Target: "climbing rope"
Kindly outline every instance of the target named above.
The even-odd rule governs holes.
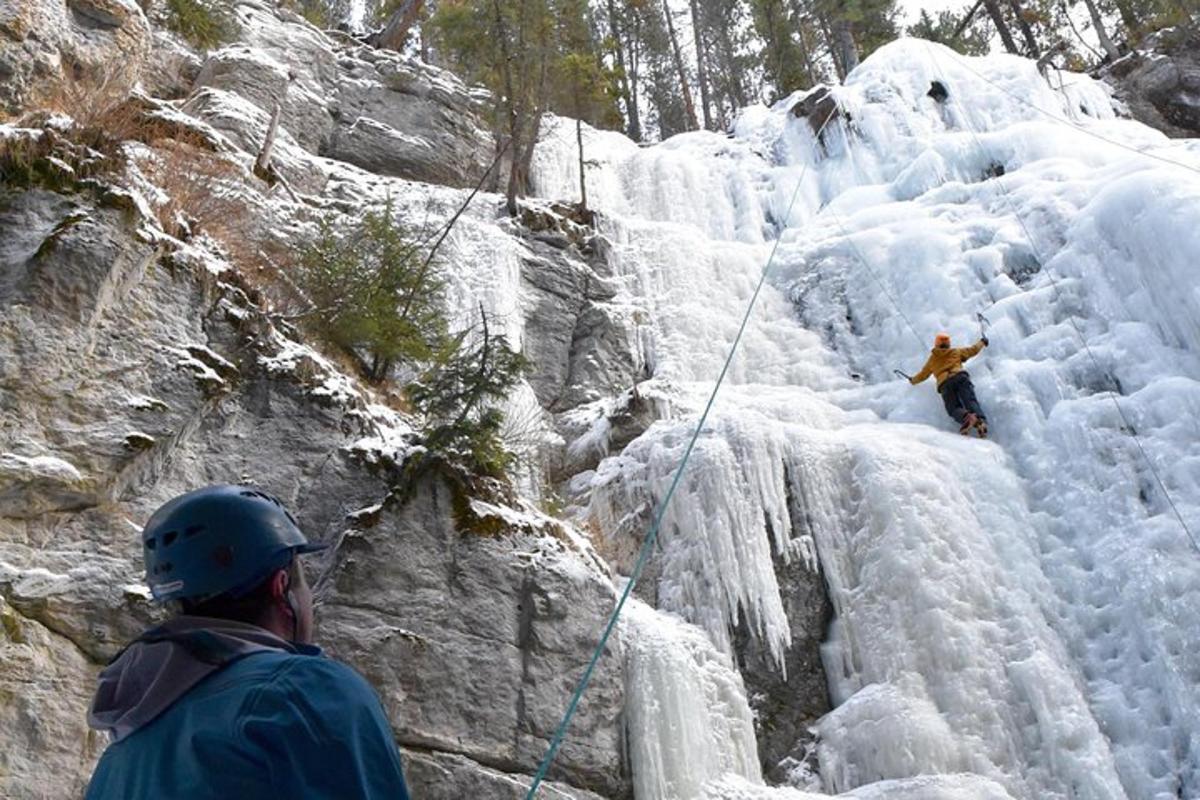
[[[566,731],[626,603],[658,536],[667,508],[680,483],[682,475],[702,431],[743,336],[762,288],[771,272],[776,254],[781,243],[809,166],[805,163],[798,178],[783,219],[784,228],[780,230],[750,299],[730,349],[666,494],[658,506],[653,522],[641,547],[632,570],[600,639],[572,696],[565,713],[553,736],[526,795],[526,800],[533,800],[551,765],[565,737]],[[819,141],[824,130],[839,109],[835,106],[818,129],[814,138]]]
[[[832,215],[844,238],[859,260],[901,317],[916,341],[920,350],[924,350],[926,344],[899,303],[880,278],[844,224],[840,216],[829,208],[825,208],[827,212]],[[851,140],[850,133],[844,123],[840,122],[845,140],[847,144],[847,154],[853,159],[849,144]]]
[[[1110,390],[1107,394],[1111,400],[1125,428],[1129,433],[1167,503],[1196,551],[1200,554],[1200,543],[1192,532],[1152,461],[1147,454],[1136,430],[1126,415],[1117,398],[1116,392]],[[997,176],[996,182],[1013,216],[1017,221],[1034,255],[1043,267],[1043,273],[1048,277],[1057,300],[1062,302],[1062,294],[1057,282],[1033,236],[1017,209],[1002,178]],[[1100,365],[1080,327],[1073,316],[1068,315],[1067,319],[1083,346],[1094,368],[1113,383],[1118,383],[1111,372]],[[963,122],[980,152],[986,154],[986,150],[970,122],[969,117],[963,108]],[[932,47],[925,43],[931,59],[945,86],[945,79],[941,74],[940,63]],[[1135,152],[1151,157],[1157,157],[1136,149],[1126,147]],[[1177,166],[1187,166],[1161,158]]]

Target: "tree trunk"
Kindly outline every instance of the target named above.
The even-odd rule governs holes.
[[[521,102],[517,94],[512,74],[510,49],[508,45],[507,32],[498,0],[493,0],[494,18],[496,27],[495,34],[501,51],[502,61],[502,78],[504,82],[506,96],[503,102],[507,112],[510,146],[510,167],[506,191],[506,208],[510,216],[516,216],[517,210],[516,198],[520,187],[519,173],[520,169],[524,109],[518,107]]]
[[[835,72],[839,80],[844,79],[847,73],[843,62],[840,57],[839,49],[836,45],[834,36],[829,26],[828,20],[823,14],[819,14],[817,18],[822,33],[825,39],[832,60],[834,64]]]
[[[1032,29],[1018,0],[1008,0],[1008,4],[1013,12],[1026,44],[1028,56],[1037,59],[1041,53]]]
[[[859,58],[857,46],[854,40],[849,21],[842,19],[835,19],[833,23],[833,32],[845,74],[849,74],[859,63]]]
[[[376,38],[375,43],[376,47],[401,51],[407,38],[408,33],[419,18],[424,5],[424,0],[402,0],[388,19],[383,29]]]
[[[797,37],[805,68],[805,72],[808,79],[808,86],[802,87],[806,89],[811,88],[817,84],[816,72],[811,53],[810,46],[803,21],[797,16]]]
[[[1005,48],[1009,53],[1019,55],[1020,53],[1012,36],[1011,30],[1004,19],[1002,12],[998,4],[997,0],[983,0],[984,6],[997,29]]]
[[[528,193],[529,179],[533,154],[539,139],[541,122],[545,113],[547,92],[548,88],[549,66],[545,51],[543,50],[540,64],[536,100],[536,110],[533,115],[532,122],[519,163],[517,192],[521,197]]]
[[[1062,13],[1076,40],[1084,47],[1100,62],[1105,61],[1105,57],[1084,38],[1071,17],[1066,0],[1061,0]],[[1043,54],[1038,63],[1039,70],[1045,78],[1047,74],[1045,66],[1050,63],[1054,55],[1064,51],[1066,44],[1060,40],[1051,50]]]
[[[642,131],[640,123],[638,93],[640,62],[640,23],[635,13],[634,20],[635,29],[630,40],[630,71],[629,76],[632,116],[629,137],[637,142],[642,141]]]
[[[610,32],[613,41],[618,72],[619,88],[624,102],[627,119],[627,134],[634,140],[640,140],[640,123],[635,99],[632,94],[630,87],[629,74],[626,67],[625,50],[618,25],[616,6],[614,0],[607,0]]]
[[[578,118],[576,121],[576,129],[578,149],[578,160],[580,176],[581,206],[581,210],[586,213],[588,206],[586,188],[586,167],[582,131],[582,123]]]
[[[1118,0],[1115,4],[1124,27],[1131,46],[1140,40],[1140,36],[1141,24],[1130,0]]]
[[[707,57],[701,29],[701,19],[699,13],[697,0],[690,0],[690,6],[694,39],[695,43],[699,85],[701,96],[701,104],[704,127],[707,131],[713,129],[712,118],[710,112],[710,96],[706,65]]]
[[[983,4],[984,0],[977,0],[975,4],[971,7],[956,28],[951,37],[951,41],[957,40],[962,34],[968,26],[978,10]]]
[[[1094,0],[1084,0],[1100,44],[1110,61],[1114,61],[1120,57],[1119,51],[1107,32],[1102,18]]]
[[[717,25],[717,31],[727,75],[729,79],[729,87],[733,102],[740,108],[747,106],[746,97],[741,73],[737,65],[736,56],[732,41],[729,36],[729,30],[723,25]]]
[[[694,103],[688,82],[686,71],[674,26],[673,19],[668,0],[663,0],[662,7],[664,14],[675,67],[679,77],[682,97],[685,109],[687,130],[696,130],[699,126],[697,120]]]
[[[780,92],[779,81],[782,70],[781,60],[778,53],[777,38],[775,28],[774,5],[769,3],[763,6],[761,12],[765,30],[758,33],[765,38],[763,54],[764,68],[764,82],[773,75],[776,83],[776,92]],[[757,33],[758,20],[754,20],[754,24]]]
[[[526,138],[524,150],[521,154],[519,161],[517,193],[519,197],[528,193],[529,179],[532,159],[540,131],[540,125],[545,112],[540,107],[534,116]]]

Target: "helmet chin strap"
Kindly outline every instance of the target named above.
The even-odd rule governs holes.
[[[299,626],[299,613],[293,592],[290,585],[290,577],[285,574],[284,592],[284,601],[290,611],[292,619],[292,630],[291,641],[298,644]]]
[[[299,624],[299,615],[297,606],[292,591],[289,589],[286,593],[284,598],[292,616],[292,632],[291,641],[298,644]]]

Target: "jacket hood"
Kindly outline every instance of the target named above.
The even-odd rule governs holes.
[[[255,625],[226,620],[184,615],[148,630],[121,652],[99,675],[99,684],[88,715],[89,727],[108,732],[115,742],[125,738],[156,718],[199,682],[234,660],[262,651],[298,653],[314,649],[292,644]]]

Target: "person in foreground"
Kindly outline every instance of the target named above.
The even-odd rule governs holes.
[[[182,613],[135,639],[103,672],[87,719],[91,727],[108,732],[113,740],[101,757],[87,791],[86,800],[281,798],[287,797],[348,800],[409,800],[399,753],[377,695],[356,671],[323,655],[311,642],[313,630],[312,596],[297,558],[325,547],[307,542],[290,513],[271,495],[243,486],[218,485],[190,492],[168,502],[151,517],[142,534],[147,580],[157,601],[177,601]]]
[[[952,348],[949,333],[939,333],[935,338],[935,344],[926,363],[919,372],[908,379],[915,386],[931,376],[936,376],[938,390],[941,395],[947,413],[960,424],[960,434],[967,435],[973,427],[981,438],[986,438],[988,429],[986,417],[979,404],[969,374],[963,367],[964,362],[976,355],[989,344],[986,335],[973,345],[962,348]]]

